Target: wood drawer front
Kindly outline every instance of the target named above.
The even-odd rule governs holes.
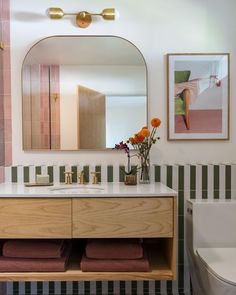
[[[173,237],[173,198],[96,198],[88,199],[73,199],[72,208],[73,206],[73,215],[72,236],[75,238],[85,238],[130,237]]]
[[[45,199],[47,198],[40,199],[36,198],[32,199],[18,199],[15,198],[11,199],[0,199],[0,238],[71,238],[71,199]]]

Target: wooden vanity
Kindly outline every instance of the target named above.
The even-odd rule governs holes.
[[[156,245],[149,248],[150,272],[81,272],[79,265],[79,258],[77,253],[72,253],[67,272],[0,273],[0,281],[45,281],[112,280],[172,280],[176,278],[176,263],[177,211],[176,192],[159,183],[129,187],[122,184],[114,184],[104,185],[104,190],[99,193],[79,194],[73,194],[53,193],[45,188],[26,188],[22,185],[4,184],[0,185],[0,239],[18,238],[22,239],[29,238],[45,239],[50,238],[76,239],[97,238],[156,238]]]

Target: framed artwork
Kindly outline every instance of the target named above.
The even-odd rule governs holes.
[[[229,139],[229,54],[224,53],[220,54],[167,54],[168,80],[168,140],[225,140]]]

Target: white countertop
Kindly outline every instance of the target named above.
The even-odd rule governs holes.
[[[25,187],[24,184],[4,183],[0,184],[0,198],[21,197],[49,198],[54,197],[60,198],[71,197],[128,197],[162,197],[177,196],[177,192],[171,189],[162,183],[157,182],[150,184],[126,185],[123,183],[103,183],[95,185],[91,184],[82,185],[78,184],[72,184],[68,185],[62,184],[54,184],[54,186],[29,187]]]

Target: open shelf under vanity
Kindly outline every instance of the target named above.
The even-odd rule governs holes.
[[[0,281],[90,281],[113,280],[174,280],[174,271],[171,267],[171,260],[172,252],[169,252],[171,248],[167,246],[171,243],[171,239],[155,239],[155,243],[146,246],[147,253],[149,258],[150,268],[148,272],[85,272],[81,271],[80,266],[81,253],[76,253],[75,248],[73,250],[68,263],[67,270],[64,272],[6,272],[0,273]]]

